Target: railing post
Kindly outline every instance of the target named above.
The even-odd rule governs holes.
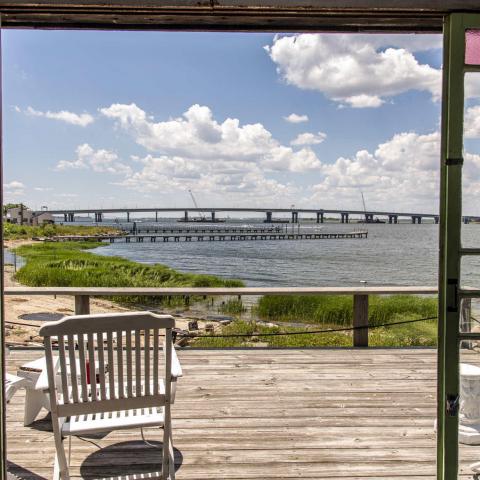
[[[90,310],[89,295],[75,295],[75,314],[78,315],[83,315],[90,314]]]
[[[365,328],[361,328],[354,330],[353,335],[353,347],[368,347],[368,295],[362,294],[355,294],[353,304],[353,326],[358,328],[359,327],[367,327]]]

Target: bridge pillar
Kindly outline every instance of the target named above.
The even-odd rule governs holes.
[[[470,217],[463,217],[463,223],[465,224],[469,224],[470,222]]]
[[[415,224],[416,222],[417,217],[416,216],[412,216],[412,218],[411,216],[412,224]]]
[[[184,214],[184,221],[187,222],[189,221],[188,215],[188,211],[185,211]]]
[[[95,212],[95,222],[97,223],[102,222],[102,212]]]
[[[389,224],[393,224],[391,223],[397,224],[398,222],[398,216],[396,215],[389,215]]]
[[[68,221],[70,222],[74,222],[74,213],[68,213]]]
[[[349,214],[345,212],[341,213],[341,223],[349,223]]]
[[[434,219],[434,223],[437,224],[439,223],[439,216],[435,216]]]
[[[126,213],[127,217],[127,223],[131,222],[130,221],[130,212],[127,211]]]
[[[294,211],[292,211],[292,223],[298,223],[298,212]]]
[[[323,225],[324,221],[324,213],[322,212],[317,212],[317,218],[316,223],[322,223]]]
[[[155,222],[158,222],[158,211],[156,211],[155,214]]]
[[[215,221],[215,211],[212,211],[211,214],[211,220],[213,224]]]
[[[67,213],[64,213],[64,221],[67,222],[68,222],[68,217]]]
[[[374,218],[373,215],[374,214],[365,214],[365,219],[366,223],[373,223]]]
[[[422,223],[422,218],[423,217],[419,216],[417,218],[417,223],[420,224]]]
[[[265,223],[272,223],[272,212],[268,211],[266,213],[266,218]]]

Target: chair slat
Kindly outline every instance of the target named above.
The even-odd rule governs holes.
[[[86,373],[85,347],[84,338],[83,334],[78,334],[78,348],[79,366],[81,381],[82,390],[81,391],[82,400],[85,402],[88,401],[88,393]]]
[[[150,395],[150,330],[146,329],[144,332],[144,354],[145,352],[144,361],[144,378],[143,382],[145,386],[145,395]]]
[[[78,377],[76,365],[76,359],[75,352],[76,344],[75,339],[73,335],[68,335],[67,339],[68,341],[68,348],[70,368],[70,382],[72,390],[72,398],[74,403],[79,403],[78,386]]]
[[[153,394],[155,395],[159,393],[159,370],[158,366],[159,360],[159,329],[154,327],[153,332]]]
[[[115,388],[114,365],[114,355],[113,336],[112,332],[107,332],[107,353],[109,368],[109,398],[114,400],[115,396]]]
[[[127,369],[127,396],[130,397],[133,395],[132,390],[132,339],[131,330],[127,330],[126,335],[126,352],[125,350]]]
[[[118,398],[125,398],[124,382],[123,373],[123,352],[122,335],[122,331],[116,331],[117,356],[118,386]]]
[[[88,361],[88,374],[87,379],[90,378],[91,401],[98,401],[97,393],[96,372],[95,349],[94,338],[93,333],[88,333],[87,336]]]
[[[60,370],[62,386],[63,399],[63,403],[69,403],[68,385],[67,372],[65,352],[65,347],[64,336],[60,335],[58,338],[59,355],[60,363]]]
[[[107,400],[106,392],[105,371],[104,348],[104,340],[102,332],[97,332],[97,341],[98,359],[99,365],[98,374],[100,385],[100,394],[101,400]]]
[[[141,366],[141,343],[140,330],[136,330],[135,333],[135,374],[136,392],[136,396],[141,396],[142,394]]]

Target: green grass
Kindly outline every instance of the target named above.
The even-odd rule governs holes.
[[[192,342],[192,346],[215,348],[240,347],[262,345],[279,348],[292,347],[351,347],[353,342],[351,332],[333,332],[331,333],[313,334],[305,333],[293,335],[269,336],[258,336],[218,338],[208,336],[196,339]],[[436,334],[437,328],[435,319],[419,323],[374,329],[369,330],[369,346],[389,347],[436,346]],[[273,327],[246,321],[236,320],[221,330],[221,334],[231,335],[259,333],[300,332],[307,330],[307,328],[291,328],[280,326]],[[334,325],[324,325],[321,329],[338,328]]]
[[[105,244],[97,242],[85,242],[46,243],[22,246],[16,249],[17,254],[26,259],[26,265],[17,272],[16,278],[20,283],[30,286],[108,287],[234,287],[243,286],[242,281],[225,279],[209,275],[205,275],[182,273],[161,264],[147,265],[131,261],[118,257],[106,257],[86,251]],[[161,298],[145,297],[125,297],[113,297],[114,301],[125,303],[157,304],[162,302]],[[173,297],[175,304],[183,300],[178,297]]]
[[[242,300],[236,299],[229,299],[225,301],[219,306],[219,312],[235,315],[239,315],[247,311],[247,309],[243,304]]]
[[[8,223],[4,223],[4,240],[30,239],[36,237],[53,237],[59,235],[92,235],[105,234],[120,233],[119,229],[111,227],[94,227],[84,226],[48,224],[41,226],[33,226],[19,225]]]
[[[348,326],[352,325],[353,309],[353,296],[320,295],[316,296],[293,296],[265,296],[260,299],[256,311],[259,317],[266,320],[314,323],[323,325],[328,324]],[[433,317],[437,315],[437,300],[433,297],[422,297],[410,295],[401,295],[381,296],[369,295],[369,325],[376,325],[389,322],[401,319]]]
[[[260,299],[255,311],[259,317],[274,322],[279,322],[279,326],[267,326],[259,323],[237,320],[222,329],[221,334],[234,335],[240,333],[251,335],[253,333],[302,332],[310,330],[325,330],[352,326],[353,310],[353,298],[349,296],[330,296],[267,296]],[[324,347],[353,346],[352,332],[332,332],[317,334],[304,333],[292,335],[219,338],[202,338],[194,341],[192,345],[202,347],[229,347],[252,346],[260,344],[272,347]],[[436,298],[407,295],[393,295],[391,296],[369,296],[369,325],[377,325],[413,319],[437,317],[437,303]],[[369,346],[393,347],[436,346],[437,324],[436,320],[387,327],[373,328],[369,329]],[[288,327],[280,322],[292,322],[310,324],[303,327]],[[318,326],[312,327],[312,323]]]

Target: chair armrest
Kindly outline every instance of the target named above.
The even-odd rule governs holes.
[[[172,342],[171,352],[172,350],[171,369],[171,375],[173,379],[178,379],[176,378],[182,377],[183,374],[181,366],[174,346]],[[166,343],[164,341],[164,352],[166,348]]]
[[[46,366],[44,367],[38,378],[38,379],[35,384],[35,390],[43,391],[48,390],[49,390],[48,375],[47,369]],[[53,365],[54,373],[55,375],[57,373],[60,365],[59,357],[54,357],[53,361]]]

